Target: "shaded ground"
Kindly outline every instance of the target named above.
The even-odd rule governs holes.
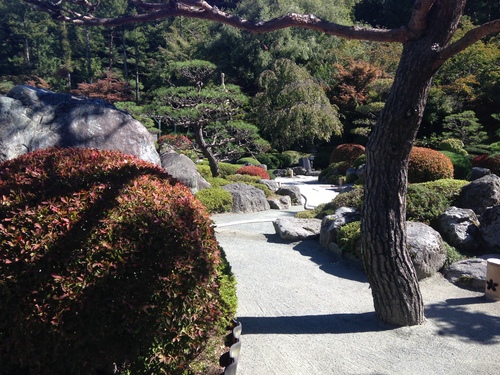
[[[238,281],[237,291],[239,300],[238,319],[243,323],[242,351],[238,371],[238,375],[383,374],[498,374],[500,367],[500,302],[492,303],[484,299],[484,294],[460,289],[439,276],[422,281],[421,287],[426,307],[427,323],[421,326],[396,328],[382,323],[375,318],[371,293],[365,276],[358,264],[343,261],[335,263],[329,253],[320,248],[317,241],[283,242],[275,233],[271,220],[279,216],[292,216],[302,208],[296,207],[287,211],[268,211],[260,213],[239,215],[231,214],[217,215],[213,217],[217,224],[241,222],[235,225],[219,226],[216,230],[218,239],[225,251]],[[258,222],[244,223],[245,220]]]

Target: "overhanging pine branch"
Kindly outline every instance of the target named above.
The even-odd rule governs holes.
[[[434,68],[437,68],[443,64],[446,60],[452,57],[486,36],[491,34],[500,32],[500,19],[497,19],[484,24],[473,29],[469,31],[461,38],[448,46],[441,51],[440,52],[437,60]]]
[[[136,15],[126,15],[114,18],[101,18],[93,15],[94,10],[90,2],[85,1],[85,8],[89,10],[84,14],[63,6],[61,2],[55,3],[45,0],[23,0],[24,2],[32,4],[40,10],[50,14],[54,19],[78,25],[93,26],[103,26],[112,27],[134,23],[145,23],[179,16],[209,20],[225,24],[254,33],[265,33],[291,27],[295,27],[319,31],[331,35],[352,39],[366,40],[384,42],[403,42],[409,39],[410,33],[405,26],[398,29],[383,29],[352,26],[345,26],[324,20],[311,14],[302,14],[292,13],[265,21],[250,21],[222,11],[204,1],[170,1],[163,3],[150,3],[130,0],[130,4],[144,12]],[[69,0],[65,3],[82,6],[82,2]]]

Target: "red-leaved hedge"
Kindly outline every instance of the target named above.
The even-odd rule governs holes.
[[[330,164],[335,163],[343,162],[347,162],[347,164],[352,165],[357,158],[365,154],[365,147],[359,144],[349,143],[344,144],[340,144],[334,149],[330,155]]]
[[[452,179],[454,170],[453,165],[449,157],[435,150],[421,147],[413,147],[411,151],[408,169],[408,181],[411,183],[416,183],[432,181],[443,179]]]
[[[248,175],[261,177],[263,179],[270,179],[268,172],[264,169],[260,167],[256,166],[243,166],[236,171],[236,174]]]
[[[485,168],[490,169],[490,170],[493,174],[500,175],[500,155],[492,156],[484,154],[485,155],[480,155],[473,158],[472,161],[472,165],[475,167]]]
[[[221,256],[210,218],[202,205],[185,186],[170,177],[163,169],[118,152],[78,149],[49,149],[30,153],[0,164],[0,372],[4,374],[93,374],[116,365],[119,372],[128,371],[134,374],[183,374],[194,354],[203,347],[207,336],[221,320],[221,315],[228,312],[219,290]]]

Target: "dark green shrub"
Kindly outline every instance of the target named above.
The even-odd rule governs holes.
[[[357,158],[365,153],[365,147],[359,144],[349,143],[347,144],[342,144],[337,146],[332,152],[330,156],[330,164],[340,162],[347,162],[351,166]]]
[[[291,150],[286,151],[282,152],[282,155],[287,158],[285,163],[282,159],[283,167],[283,168],[287,168],[299,164],[299,161],[303,156],[300,152]]]
[[[351,165],[347,162],[337,162],[331,164],[325,169],[322,170],[319,176],[319,180],[325,183],[333,184],[337,184],[339,178],[344,177],[347,170]]]
[[[494,156],[492,156],[484,154],[485,155],[480,155],[473,158],[472,161],[472,165],[475,167],[488,168],[493,174],[500,175],[500,155]]]
[[[223,281],[221,255],[207,211],[185,186],[170,177],[163,169],[118,152],[78,149],[49,149],[27,154],[0,164],[0,301],[0,354],[1,372],[7,374],[90,374],[116,364],[121,373],[146,374],[185,374],[192,358],[203,346],[208,335],[232,317],[234,307],[229,297],[222,297],[219,285]]]
[[[360,227],[361,223],[360,221],[356,221],[347,224],[338,229],[337,234],[336,240],[338,245],[342,251],[342,253],[347,253],[357,257],[356,251],[356,247],[357,243],[361,237],[361,232]]]
[[[458,179],[466,180],[470,177],[472,169],[472,164],[469,158],[461,154],[456,153],[447,151],[439,151],[448,157],[449,157],[452,162],[454,170],[453,178]]]
[[[252,157],[246,157],[239,159],[237,162],[237,164],[246,164],[257,165],[261,164],[258,160]]]
[[[407,194],[407,220],[425,222],[430,223],[434,220],[448,208],[452,206],[459,195],[463,186],[467,184],[467,181],[461,180],[446,179],[424,183],[409,184]]]
[[[294,165],[298,164],[298,158],[291,154],[292,151],[288,152],[289,153],[284,152],[280,154],[274,154],[274,156],[278,159],[279,163],[279,168],[288,168]],[[297,160],[296,162],[294,161]]]
[[[415,183],[439,180],[440,179],[444,179],[453,178],[453,165],[450,159],[440,152],[427,148],[417,147],[413,147],[410,156],[408,170],[408,179],[409,183]]]
[[[223,162],[219,162],[218,165],[220,173],[220,177],[224,178],[230,175],[231,175],[235,174],[238,169],[242,166],[237,164],[232,164]]]
[[[366,155],[364,154],[360,156],[354,161],[353,166],[355,168],[359,168],[361,165],[366,164]]]
[[[196,193],[196,197],[201,201],[208,211],[210,213],[219,213],[230,212],[232,209],[232,195],[227,191],[219,187],[210,187],[212,188],[202,189]]]
[[[355,187],[355,188],[347,192],[339,194],[333,199],[331,203],[333,208],[335,210],[341,207],[349,207],[354,208],[360,212],[362,208],[364,195],[364,189],[361,187]]]
[[[440,141],[438,147],[439,151],[446,151],[462,155],[462,156],[466,156],[468,154],[466,150],[464,148],[464,143],[459,139],[453,138],[449,138]]]
[[[260,167],[256,166],[243,166],[236,171],[236,174],[256,176],[260,177],[262,179],[270,179],[268,172],[264,169]]]
[[[275,154],[261,154],[257,156],[256,157],[260,164],[264,164],[270,169],[282,168],[281,167],[281,162]]]

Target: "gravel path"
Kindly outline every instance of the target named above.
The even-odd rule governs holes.
[[[500,302],[492,303],[484,300],[484,293],[472,292],[455,287],[439,275],[420,282],[426,306],[427,323],[421,326],[396,328],[382,323],[375,318],[371,293],[365,276],[358,264],[344,261],[335,262],[329,253],[320,248],[317,241],[284,242],[276,235],[271,221],[280,216],[292,216],[302,208],[296,207],[285,211],[271,211],[240,215],[232,214],[214,215],[217,237],[227,256],[238,282],[237,289],[239,304],[237,315],[243,326],[242,349],[238,371],[239,375],[384,374],[500,374]],[[318,201],[331,199],[329,186],[300,185],[303,192],[315,195],[309,199]]]

